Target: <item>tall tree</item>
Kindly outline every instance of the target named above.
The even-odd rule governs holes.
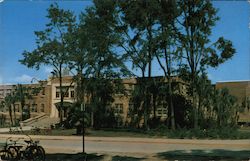
[[[50,23],[46,24],[46,28],[42,31],[36,31],[35,34],[37,38],[36,40],[37,48],[30,52],[26,51],[22,54],[24,58],[19,61],[25,65],[29,68],[34,68],[38,70],[43,65],[47,65],[53,67],[57,77],[59,78],[60,98],[59,114],[61,123],[63,119],[62,110],[63,108],[64,94],[62,82],[62,76],[63,68],[67,68],[66,67],[68,60],[69,51],[67,47],[68,43],[66,38],[68,32],[72,32],[71,31],[75,23],[75,16],[71,11],[67,10],[60,9],[57,4],[53,4],[47,9],[48,13],[47,17]]]
[[[221,37],[214,43],[210,41],[211,32],[212,28],[215,24],[215,22],[219,19],[217,15],[217,10],[213,6],[211,2],[206,0],[191,0],[183,1],[178,1],[178,5],[181,15],[177,19],[177,23],[179,35],[178,37],[182,44],[182,51],[180,52],[185,61],[182,61],[187,64],[188,70],[190,73],[190,81],[191,85],[193,102],[194,110],[193,108],[194,116],[194,128],[198,128],[198,107],[197,84],[197,79],[202,69],[206,69],[208,67],[215,67],[229,59],[234,55],[235,51],[231,42]]]
[[[120,77],[126,75],[127,70],[125,66],[122,61],[122,56],[118,52],[116,48],[119,42],[120,36],[118,32],[117,33],[115,29],[117,25],[117,19],[118,15],[116,8],[116,2],[111,0],[107,1],[95,0],[93,6],[86,9],[86,12],[81,15],[80,27],[81,35],[80,40],[82,47],[87,53],[84,59],[86,67],[83,75],[86,82],[86,91],[90,96],[91,99],[92,113],[96,113],[102,110],[98,108],[104,108],[113,101],[112,94],[114,93]],[[93,121],[94,115],[92,115],[92,125],[94,125]]]
[[[215,119],[217,128],[230,127],[235,127],[237,124],[238,119],[239,105],[237,105],[237,100],[235,96],[230,95],[228,89],[220,89],[214,91],[213,100],[214,101],[213,104],[214,105],[213,109],[216,114]]]
[[[12,110],[12,106],[14,99],[14,98],[11,94],[7,94],[5,97],[3,102],[2,103],[4,106],[8,108],[10,118],[11,124],[12,127],[13,125],[13,119]]]
[[[159,1],[159,6],[160,10],[159,17],[159,34],[156,38],[155,41],[156,41],[158,45],[158,49],[155,55],[160,66],[163,71],[165,79],[167,80],[168,88],[168,94],[169,94],[167,99],[168,105],[168,116],[171,126],[171,127],[174,131],[175,127],[175,115],[173,101],[172,77],[177,75],[176,74],[176,70],[174,69],[177,65],[179,63],[180,59],[177,55],[178,46],[180,46],[179,40],[178,42],[177,40],[176,27],[175,22],[178,15],[177,5],[176,2],[171,0],[172,1]]]
[[[138,81],[142,83],[141,90],[144,90],[145,99],[143,100],[142,107],[144,110],[144,125],[147,130],[148,128],[147,121],[149,117],[149,113],[152,111],[150,107],[153,103],[153,96],[150,91],[150,87],[152,74],[152,62],[154,58],[156,52],[154,38],[157,31],[157,21],[156,17],[158,17],[159,12],[159,8],[158,1],[154,0],[150,1],[137,1],[129,0],[127,1],[120,1],[119,4],[121,14],[120,22],[120,26],[119,30],[123,33],[123,40],[121,46],[125,51],[130,59],[132,60],[133,66],[139,68],[141,71],[143,78],[146,77],[146,71],[148,72],[147,76],[149,79],[141,79],[144,81]]]
[[[27,100],[32,99],[32,88],[24,86],[24,85],[19,84],[15,86],[14,85],[14,89],[13,94],[15,98],[15,101],[20,103],[21,105],[21,112],[22,112],[21,116],[21,120],[22,120],[26,119],[24,117],[24,108]],[[25,107],[28,109],[25,109],[28,114],[28,119],[30,116],[30,111],[29,107]]]

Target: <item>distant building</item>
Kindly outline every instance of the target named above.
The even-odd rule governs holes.
[[[239,122],[246,122],[250,123],[250,81],[246,81],[248,80],[244,81],[236,81],[218,82],[216,84],[216,88],[219,89],[226,88],[228,89],[230,94],[236,97],[239,105],[245,108],[244,109],[244,110],[241,114],[240,112]]]

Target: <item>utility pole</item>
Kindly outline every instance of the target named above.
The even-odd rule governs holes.
[[[85,104],[81,103],[81,107],[82,117],[83,121],[82,122],[82,141],[83,139],[82,146],[83,154],[85,154],[85,136],[84,138],[85,132],[84,118]]]

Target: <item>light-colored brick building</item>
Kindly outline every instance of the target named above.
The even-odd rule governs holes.
[[[37,94],[32,96],[32,99],[27,99],[25,102],[25,108],[29,108],[30,110],[31,117],[35,117],[44,114],[52,118],[58,118],[59,116],[58,105],[60,105],[60,93],[59,78],[48,78],[48,80],[42,81],[38,83],[34,84],[24,84],[23,86],[34,88],[42,87],[42,90]],[[122,80],[122,82],[125,88],[125,94],[117,93],[113,95],[114,101],[111,105],[112,108],[114,108],[115,115],[121,117],[123,123],[130,120],[129,112],[131,107],[132,109],[134,105],[130,103],[131,94],[135,87],[137,83],[137,78],[126,78]],[[64,106],[68,106],[76,101],[75,83],[73,81],[71,76],[64,76],[62,84],[64,89],[67,91],[64,98]],[[11,93],[14,89],[14,85],[0,85],[0,101],[3,100],[7,93]],[[156,111],[156,116],[165,119],[167,116],[167,111],[165,107],[163,108],[158,108]],[[13,109],[15,106],[16,114],[17,118],[20,118],[21,114],[21,106],[19,102],[15,102]],[[7,106],[5,109],[1,109],[3,114],[9,117]],[[181,84],[179,91],[183,91],[183,87]],[[162,79],[162,77],[157,77],[153,79]],[[174,81],[179,81],[178,79]]]
[[[60,102],[59,78],[48,78],[48,80],[42,81],[38,83],[34,84],[24,84],[23,86],[34,88],[40,87],[41,91],[37,94],[32,96],[32,99],[27,99],[25,102],[25,108],[29,108],[30,110],[31,117],[35,117],[40,115],[45,114],[51,118],[58,118],[59,116],[58,106]],[[117,93],[113,95],[114,101],[111,105],[112,108],[114,108],[115,115],[121,117],[123,123],[130,121],[130,111],[133,106],[130,100],[132,92],[137,84],[137,78],[127,78],[122,80],[123,86],[124,84],[126,94]],[[250,113],[249,109],[250,103],[250,81],[234,81],[230,82],[220,82],[216,83],[216,89],[224,88],[228,88],[230,93],[231,94],[237,97],[239,105],[240,104],[245,101],[245,105],[246,107],[244,112],[240,114],[239,122],[250,122]],[[64,106],[68,106],[76,101],[76,93],[75,89],[76,85],[73,81],[71,76],[64,76],[63,79],[62,85],[67,92],[64,98]],[[0,103],[6,95],[14,90],[15,85],[0,85]],[[167,119],[167,108],[159,106],[156,110],[156,116],[162,119]],[[177,79],[174,81],[178,83],[178,90],[180,94],[185,95],[186,87],[185,83]],[[21,106],[19,102],[17,102],[11,107],[16,109],[16,117],[20,119],[21,113]],[[8,120],[9,118],[8,108],[2,108],[0,111],[0,116],[4,115]],[[156,77],[153,79],[161,79],[161,77]]]
[[[236,81],[218,82],[216,83],[216,87],[217,89],[226,88],[229,90],[229,93],[237,98],[238,104],[244,107],[244,112],[240,113],[239,122],[250,122],[250,81],[246,81],[248,80],[244,81]]]

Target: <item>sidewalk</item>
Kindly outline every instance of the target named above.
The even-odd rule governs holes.
[[[10,128],[0,128],[0,133],[3,133],[11,131],[10,130]],[[23,131],[27,131],[32,129],[32,127],[30,126],[23,126],[22,129]],[[11,127],[11,129],[16,129],[20,131],[21,131],[20,128],[21,127]]]

